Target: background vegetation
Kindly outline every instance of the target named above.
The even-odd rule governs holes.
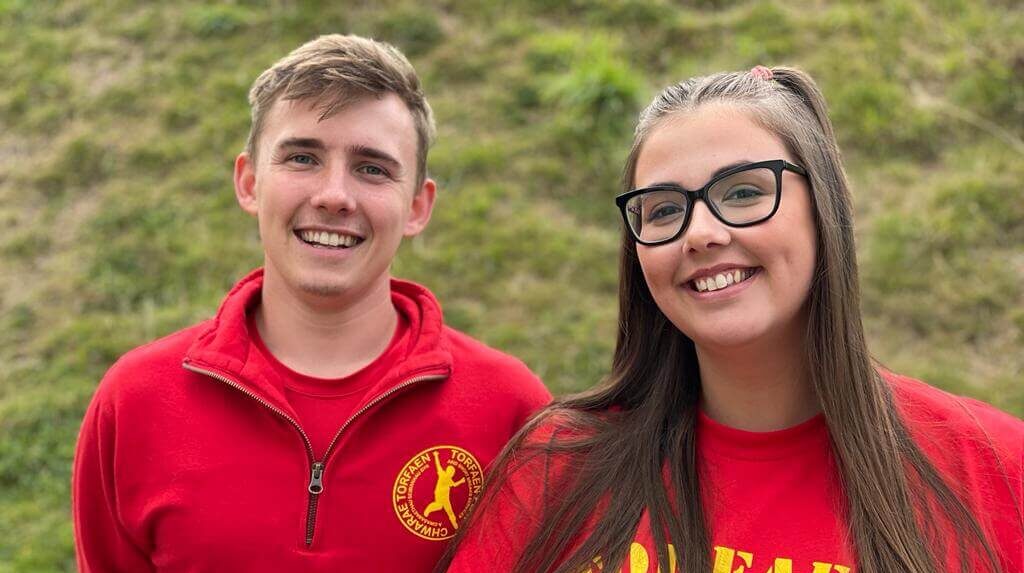
[[[612,204],[636,112],[660,87],[693,74],[779,63],[800,65],[817,77],[828,98],[855,187],[865,315],[875,356],[893,368],[1024,415],[1024,289],[1024,15],[1013,1],[918,0],[755,2],[699,0],[679,4],[655,0],[441,0],[341,2],[268,1],[141,3],[119,0],[0,0],[0,373],[0,573],[74,570],[68,497],[70,466],[79,421],[100,376],[122,352],[212,314],[231,283],[262,260],[254,223],[237,208],[231,189],[231,164],[248,130],[247,87],[260,71],[299,44],[320,33],[353,32],[385,39],[404,49],[421,72],[440,124],[440,140],[429,162],[442,191],[429,232],[404,247],[395,272],[428,284],[444,302],[448,322],[522,358],[557,392],[582,389],[602,377],[614,339],[618,220]]]

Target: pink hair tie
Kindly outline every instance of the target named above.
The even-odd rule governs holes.
[[[756,78],[767,81],[772,80],[774,75],[771,69],[761,65],[757,65],[751,69],[749,73]]]

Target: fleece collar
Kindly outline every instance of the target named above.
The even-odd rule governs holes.
[[[265,363],[250,337],[246,323],[246,315],[260,302],[263,282],[263,269],[259,268],[240,280],[227,295],[214,318],[207,322],[186,354],[184,365],[226,378],[244,391],[288,413],[293,413],[279,381],[270,373],[270,365]],[[429,290],[413,282],[391,279],[391,294],[393,303],[409,322],[410,335],[404,359],[367,392],[366,402],[411,378],[427,375],[450,375],[452,368],[452,357],[443,335],[443,318],[440,305]]]

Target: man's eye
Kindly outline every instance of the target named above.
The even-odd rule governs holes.
[[[296,154],[289,157],[287,161],[301,165],[316,165],[316,159],[310,155],[306,154]]]
[[[384,169],[379,166],[371,164],[367,164],[359,167],[358,170],[362,173],[375,177],[386,177],[390,174]]]

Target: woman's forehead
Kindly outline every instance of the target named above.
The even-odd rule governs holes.
[[[745,112],[733,106],[709,104],[690,112],[678,113],[665,118],[649,134],[638,155],[635,182],[637,188],[657,183],[672,182],[680,184],[687,188],[698,188],[708,181],[721,167],[739,162],[778,159],[791,159],[782,141],[772,133],[760,126]]]

